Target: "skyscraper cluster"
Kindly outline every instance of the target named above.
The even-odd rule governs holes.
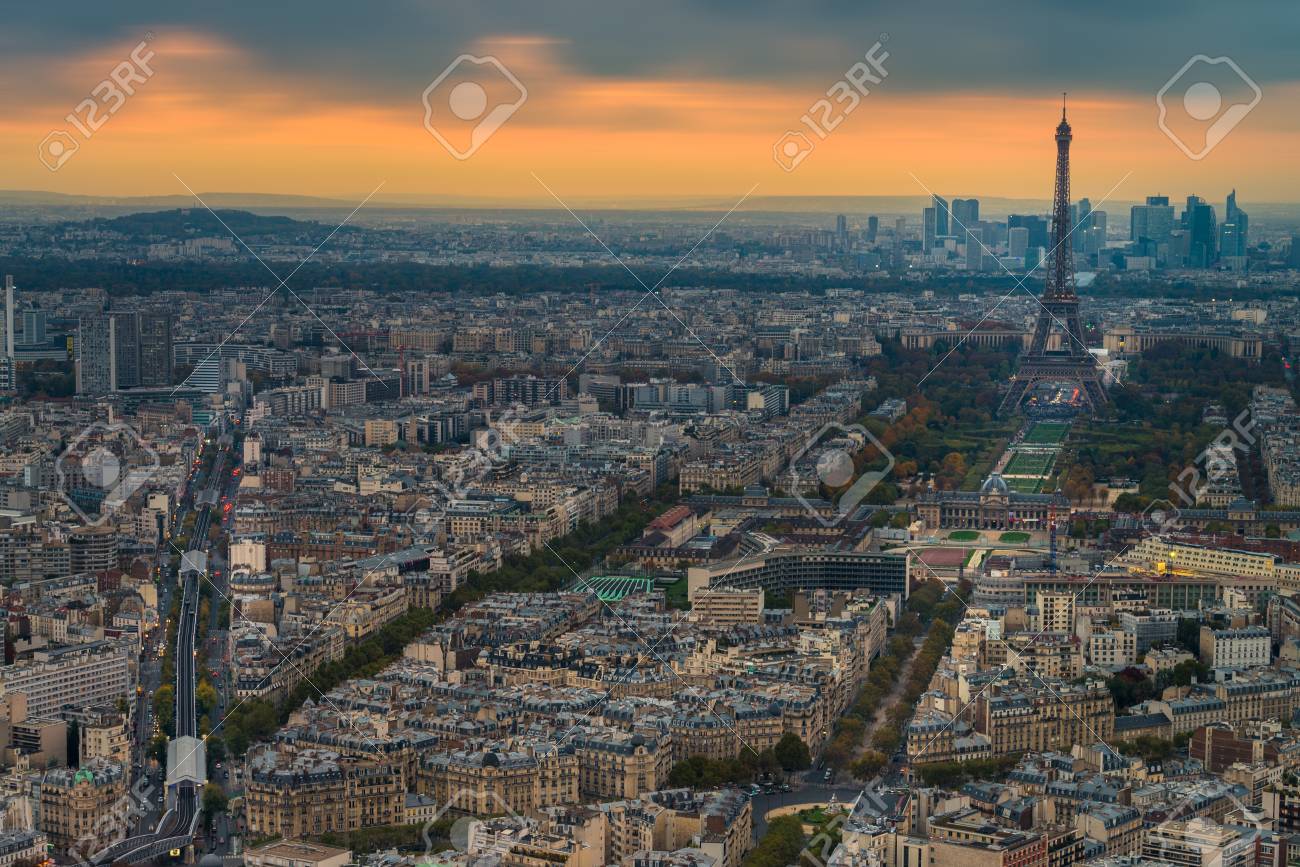
[[[1144,204],[1133,206],[1131,211],[1130,236],[1132,248],[1127,267],[1165,267],[1201,269],[1215,267],[1226,267],[1238,270],[1245,268],[1249,234],[1249,217],[1238,205],[1234,189],[1227,197],[1223,222],[1219,223],[1213,206],[1197,195],[1188,195],[1182,214],[1175,220],[1175,210],[1167,196],[1149,196]]]
[[[950,202],[942,196],[933,195],[931,206],[924,209],[922,216],[922,259],[933,264],[949,264],[966,270],[979,271],[999,270],[998,262],[1009,268],[1035,267],[1045,257],[1049,246],[1049,231],[1047,218],[1041,215],[1010,214],[1005,222],[982,218],[980,200],[976,198],[955,198]],[[1104,212],[1092,210],[1085,198],[1076,209],[1075,223],[1084,222],[1077,229],[1088,236],[1076,246],[1080,253],[1094,254],[1105,247],[1106,220]]]

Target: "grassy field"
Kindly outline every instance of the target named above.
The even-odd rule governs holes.
[[[1062,422],[1037,422],[1025,436],[1024,443],[1032,445],[1059,445],[1064,441],[1069,429],[1069,424]]]
[[[948,534],[948,540],[959,541],[973,541],[980,538],[980,532],[972,530],[956,530]]]
[[[665,586],[666,601],[669,607],[681,610],[689,610],[691,606],[688,597],[688,580],[683,576],[676,581]]]
[[[1030,537],[1029,533],[1018,531],[1008,531],[1002,533],[999,537],[999,541],[1005,543],[1023,543],[1029,541]]]
[[[1002,472],[1004,476],[1043,476],[1047,474],[1054,459],[1054,455],[1047,453],[1036,453],[1020,451],[1015,451]]]
[[[1018,478],[1006,479],[1009,488],[1016,493],[1040,493],[1044,477],[1038,477],[1036,478]]]

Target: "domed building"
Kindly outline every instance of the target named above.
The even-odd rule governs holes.
[[[989,475],[978,491],[932,491],[922,494],[917,501],[917,515],[930,529],[972,529],[976,530],[1047,529],[1050,513],[1069,514],[1069,500],[1062,493],[1042,494],[1019,493],[1012,490],[1000,473],[994,472]]]

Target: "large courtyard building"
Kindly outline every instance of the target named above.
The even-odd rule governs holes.
[[[1012,490],[999,473],[992,473],[977,491],[928,491],[919,496],[916,507],[919,518],[931,529],[969,529],[984,530],[1047,529],[1051,516],[1069,513],[1070,501],[1061,493],[1045,494],[1020,493]]]

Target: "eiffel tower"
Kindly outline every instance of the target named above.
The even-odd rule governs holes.
[[[1046,282],[1030,348],[1021,356],[1019,369],[1012,377],[1009,388],[999,408],[999,415],[1017,410],[1036,386],[1046,383],[1075,384],[1078,388],[1078,400],[1094,413],[1108,400],[1098,372],[1098,365],[1084,343],[1076,288],[1071,241],[1069,149],[1073,134],[1067,121],[1063,100],[1062,119],[1056,130],[1057,153],[1051,236],[1052,247],[1048,257]],[[1050,352],[1047,347],[1054,325],[1062,331],[1062,348]]]

